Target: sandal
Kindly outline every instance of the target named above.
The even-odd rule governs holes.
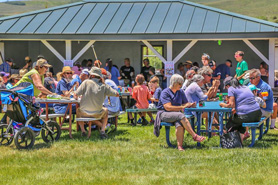
[[[194,137],[192,137],[194,141],[199,142],[201,142],[205,140],[206,138],[202,136],[200,136],[196,134]]]

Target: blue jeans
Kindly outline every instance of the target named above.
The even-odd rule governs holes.
[[[54,110],[56,114],[65,114],[67,107],[67,105],[63,106],[54,106]],[[74,104],[72,104],[72,114],[76,114],[76,105]],[[69,109],[67,113],[68,114],[69,113]]]

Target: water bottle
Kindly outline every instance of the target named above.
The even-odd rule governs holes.
[[[219,95],[219,101],[223,101],[223,94],[221,92]]]

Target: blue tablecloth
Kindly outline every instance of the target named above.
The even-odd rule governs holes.
[[[212,115],[217,112],[219,115],[219,130],[215,132],[219,132],[220,135],[224,134],[223,133],[223,116],[225,112],[230,112],[233,110],[230,108],[221,108],[219,104],[224,101],[214,101],[212,102],[206,101],[204,106],[203,107],[199,107],[199,103],[196,107],[197,108],[186,108],[185,111],[187,111],[196,112],[197,116],[197,134],[199,135],[202,133],[200,132],[205,132],[209,133],[209,135],[213,132],[211,129],[212,127],[213,119],[211,119]],[[208,130],[201,130],[202,118],[202,113],[204,112],[208,112]],[[198,146],[200,146],[200,143],[197,143]]]

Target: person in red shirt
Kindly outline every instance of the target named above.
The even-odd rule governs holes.
[[[151,98],[148,88],[148,87],[143,84],[145,80],[144,76],[140,74],[136,76],[136,80],[135,80],[137,84],[133,89],[133,92],[132,97],[136,102],[135,106],[139,109],[148,109],[149,105],[149,101]],[[146,112],[142,112],[144,113],[139,113],[140,116],[142,120],[142,125],[147,125],[148,123],[148,122],[145,117],[146,116]],[[151,112],[148,112],[148,114],[152,119],[153,120]]]

